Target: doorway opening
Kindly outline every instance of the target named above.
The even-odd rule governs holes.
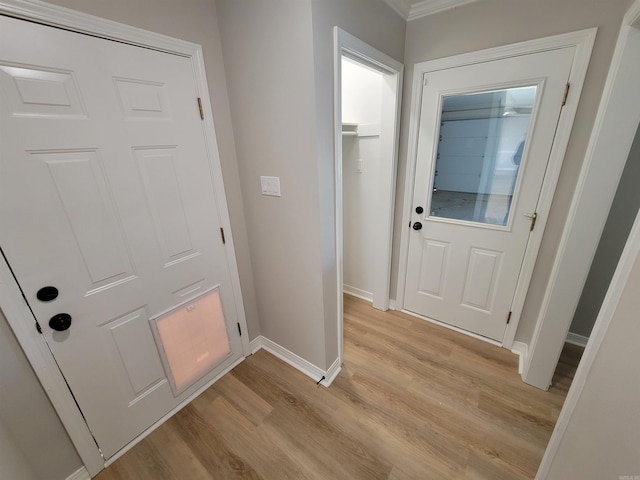
[[[385,246],[377,243],[377,231],[388,219],[382,217],[389,199],[379,196],[382,184],[389,181],[384,176],[392,159],[383,157],[381,123],[384,74],[347,57],[342,56],[342,120],[343,236],[343,291],[373,303],[376,289],[376,259],[384,256],[385,252],[381,251]],[[379,308],[384,309],[384,291],[376,291],[383,296],[375,301]]]
[[[400,104],[403,65],[335,26],[334,33],[334,64],[335,206],[336,230],[338,342],[340,363],[343,358],[343,293],[348,293],[369,301],[379,310],[388,310],[390,282]]]

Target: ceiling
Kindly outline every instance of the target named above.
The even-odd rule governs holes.
[[[458,6],[473,2],[478,0],[423,0],[419,1],[413,0],[383,0],[389,5],[406,20],[410,21],[415,19],[457,7]]]

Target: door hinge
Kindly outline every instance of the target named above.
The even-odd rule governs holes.
[[[242,332],[241,327],[239,323],[237,323],[237,325],[238,331],[240,336],[242,336]]]
[[[570,88],[570,83],[567,83],[565,89],[562,101],[562,105],[560,106],[565,106],[566,104]]]
[[[224,230],[221,226],[220,231],[222,242],[224,244],[226,244],[225,233],[224,234]]]
[[[42,329],[38,321],[36,321],[35,324],[36,324],[36,328],[39,334],[43,334]]]
[[[199,97],[198,96],[197,101],[201,120],[204,120],[204,112],[201,98]]]
[[[510,323],[511,315],[512,317],[512,312],[510,311],[507,316],[506,324],[508,325]]]

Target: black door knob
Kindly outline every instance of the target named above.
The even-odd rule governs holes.
[[[424,211],[423,207],[419,206],[417,206],[415,210],[416,213],[418,214],[422,214]]]
[[[422,224],[419,222],[415,222],[412,228],[417,231],[422,229]]]
[[[72,322],[72,318],[69,314],[65,313],[60,313],[53,316],[49,321],[49,325],[53,330],[61,332],[66,330],[70,327]]]
[[[43,302],[48,302],[53,300],[57,298],[59,292],[57,288],[52,286],[46,286],[39,289],[36,295],[37,299]]]

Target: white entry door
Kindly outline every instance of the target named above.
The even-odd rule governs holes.
[[[239,359],[242,354],[229,266],[220,231],[221,223],[211,166],[203,126],[198,109],[194,65],[190,59],[0,16],[0,246],[40,326],[50,348],[104,456],[108,458],[212,378]],[[191,313],[217,320],[217,348],[191,344],[191,349],[205,348],[196,362],[209,362],[211,368],[196,377],[193,385],[168,375],[163,367],[176,353],[158,349],[150,321],[180,306],[178,317]],[[182,329],[167,329],[167,343],[183,335],[194,324],[187,322]],[[201,309],[195,298],[205,292],[210,292]]]
[[[408,310],[498,341],[503,339],[510,310],[556,130],[575,49],[572,47],[426,73],[422,92],[412,216],[404,306]]]

